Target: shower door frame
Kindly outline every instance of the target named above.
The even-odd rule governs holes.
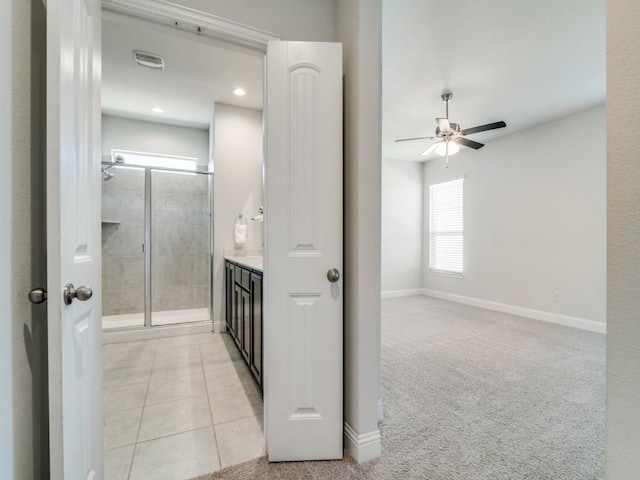
[[[103,157],[102,166],[110,165],[116,168],[127,168],[144,170],[144,305],[143,310],[144,324],[139,326],[121,327],[106,329],[102,328],[103,343],[110,343],[147,338],[175,335],[179,333],[201,333],[213,331],[213,317],[214,307],[213,288],[214,274],[213,270],[214,234],[213,204],[214,172],[205,167],[198,167],[194,170],[189,170],[127,163],[115,164],[108,155]],[[209,320],[152,326],[151,322],[152,318],[152,249],[152,192],[152,171],[159,171],[173,173],[207,175],[208,215],[209,220],[208,279],[208,298],[207,306],[209,313]],[[176,332],[177,328],[185,332]]]

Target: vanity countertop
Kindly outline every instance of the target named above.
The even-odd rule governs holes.
[[[258,271],[263,272],[263,256],[232,256],[226,255],[225,259],[242,266]]]

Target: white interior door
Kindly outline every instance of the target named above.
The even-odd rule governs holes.
[[[335,43],[287,42],[275,41],[268,44],[266,86],[265,233],[265,413],[266,447],[270,461],[335,459],[343,457],[343,324],[343,281],[333,276],[330,282],[328,272],[342,272],[343,213],[342,148],[342,45]]]
[[[103,479],[102,450],[102,423],[101,295],[100,176],[100,48],[101,32],[99,0],[47,0],[47,257],[50,442],[51,479]],[[62,300],[65,286],[71,283],[76,287],[77,297],[68,305]],[[91,287],[93,293],[90,298],[89,289],[80,286]]]

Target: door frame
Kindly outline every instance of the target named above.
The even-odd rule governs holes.
[[[159,25],[167,26],[174,25],[177,29],[176,33],[180,35],[196,35],[209,39],[213,45],[228,48],[263,57],[265,72],[264,83],[266,79],[266,56],[268,42],[281,40],[280,35],[249,26],[204,12],[159,0],[102,0],[103,18],[109,18],[109,14],[121,15]],[[358,444],[362,442],[360,438],[350,426],[346,423],[343,411],[343,424],[344,446],[347,447],[347,438],[358,437]],[[266,155],[266,130],[268,126],[264,122],[263,139],[263,155]],[[263,112],[266,112],[266,83],[265,83],[263,105]],[[264,376],[265,390],[269,381],[269,374]],[[263,174],[263,188],[265,192],[268,187]],[[379,441],[379,434],[376,429],[374,441]],[[268,248],[264,248],[264,256],[268,259]],[[267,353],[265,347],[264,358],[267,365]],[[344,356],[344,342],[341,348]],[[363,458],[358,457],[358,461],[364,461]],[[343,399],[346,390],[343,390]]]
[[[266,54],[268,41],[280,40],[282,36],[204,12],[159,0],[102,0],[102,7],[103,11],[123,14],[166,26],[173,25],[180,31],[195,34],[201,37],[209,38],[231,46],[251,51],[255,54]]]

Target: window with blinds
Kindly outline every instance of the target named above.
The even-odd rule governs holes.
[[[430,185],[430,210],[429,233],[429,271],[436,273],[449,274],[462,277],[463,269],[464,232],[463,211],[463,187],[464,179],[458,179],[452,181]]]

